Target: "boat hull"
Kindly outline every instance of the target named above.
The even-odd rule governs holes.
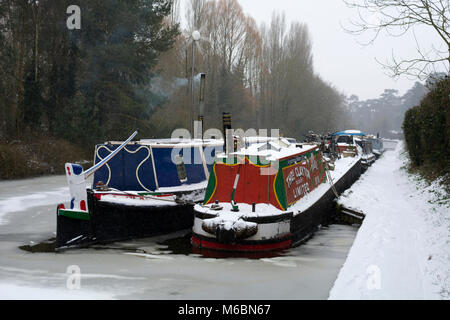
[[[223,243],[218,235],[206,234],[202,229],[203,221],[214,217],[203,212],[195,211],[195,216],[192,240],[192,244],[197,252],[209,255],[209,252],[217,251],[257,253],[278,251],[297,246],[301,244],[311,237],[320,225],[327,225],[333,222],[336,213],[334,200],[337,198],[330,187],[321,197],[306,210],[295,215],[291,213],[273,217],[255,217],[243,220],[258,224],[258,233],[253,237],[248,239],[236,240],[231,243]],[[362,165],[360,159],[334,184],[337,193],[340,194],[350,187],[354,182],[358,180],[362,172]]]
[[[190,228],[193,224],[194,214],[193,205],[188,203],[153,206],[135,206],[101,201],[95,197],[93,190],[88,190],[88,200],[89,214],[82,216],[63,214],[61,209],[57,209],[57,227],[56,246],[57,250],[80,247],[86,247],[95,244],[102,244],[133,239],[143,238],[177,231]]]

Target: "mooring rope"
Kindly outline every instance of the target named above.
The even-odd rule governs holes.
[[[331,188],[337,199],[338,197],[339,199],[339,194],[338,194],[333,181],[330,173],[328,169],[325,166],[325,171],[327,176],[330,183]]]

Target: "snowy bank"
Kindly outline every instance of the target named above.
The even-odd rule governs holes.
[[[363,211],[367,216],[359,231],[345,263],[330,293],[329,299],[450,299],[450,200],[445,198],[445,191],[437,181],[429,185],[417,176],[408,174],[404,167],[407,161],[404,145],[401,141],[395,150],[387,152],[348,190],[341,197],[339,202],[346,207]]]

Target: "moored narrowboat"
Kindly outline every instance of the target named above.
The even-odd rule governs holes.
[[[384,152],[384,147],[383,140],[378,136],[371,135],[366,137],[366,139],[372,143],[372,151],[376,158],[377,160]]]
[[[356,154],[352,157],[336,159],[333,171],[329,171],[318,144],[300,144],[284,138],[279,138],[260,143],[244,144],[245,148],[235,152],[218,155],[211,173],[203,204],[198,204],[194,207],[195,213],[192,242],[195,251],[209,256],[213,252],[243,253],[259,253],[286,249],[300,244],[310,237],[319,226],[331,220],[334,206],[333,199],[357,180],[361,173],[361,157]]]
[[[57,209],[57,222],[56,245],[57,250],[75,247],[83,247],[98,243],[104,243],[146,237],[191,228],[193,221],[193,205],[204,198],[210,169],[216,152],[223,149],[223,140],[180,140],[168,139],[131,141],[135,134],[124,142],[109,142],[95,146],[95,165],[86,171],[79,165],[69,163],[65,165],[71,200],[69,205],[59,205]],[[93,185],[86,187],[87,179],[93,175]]]
[[[358,154],[361,158],[361,163],[364,171],[371,166],[376,159],[375,155],[373,152],[373,147],[372,140],[367,137],[365,133],[359,130],[347,130],[345,131],[337,132],[333,134],[334,139],[336,139],[336,142],[338,153],[345,157],[351,157]]]

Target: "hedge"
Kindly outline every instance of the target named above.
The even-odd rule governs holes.
[[[449,156],[450,144],[449,138],[450,136],[450,79],[447,78],[437,83],[422,100],[419,106],[414,107],[406,112],[403,127],[407,150],[414,165],[419,167],[425,165],[434,167],[434,169],[443,174],[448,172],[450,160]]]

